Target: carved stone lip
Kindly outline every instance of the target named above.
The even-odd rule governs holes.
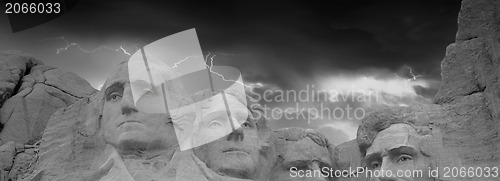
[[[225,149],[221,152],[226,153],[243,153],[247,155],[250,153],[246,150],[241,148],[231,147],[229,148]]]
[[[142,125],[142,122],[137,120],[126,120],[128,121],[124,121],[119,124],[118,127],[126,123],[130,123],[134,122],[137,123],[141,123]]]

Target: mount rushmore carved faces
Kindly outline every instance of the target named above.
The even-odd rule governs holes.
[[[420,181],[435,180],[429,177],[431,158],[420,149],[425,136],[419,134],[411,125],[401,123],[399,124],[394,124],[378,133],[371,146],[366,151],[365,159],[369,169],[378,170],[384,172],[380,177],[371,179],[374,180],[411,180]],[[417,173],[421,171],[422,174]]]
[[[443,177],[443,168],[448,167],[460,167],[462,164],[456,152],[444,146],[443,134],[438,126],[434,125],[433,121],[423,116],[407,114],[398,114],[394,113],[387,116],[373,115],[363,120],[358,129],[357,140],[361,154],[368,169],[375,171],[382,171],[385,175],[377,174],[372,174],[372,180],[409,180],[428,181],[437,179],[444,180],[457,180],[457,178],[447,178]],[[430,175],[430,171],[438,170],[437,174]],[[392,175],[386,174],[390,172]]]
[[[250,179],[255,175],[256,168],[259,164],[259,152],[260,148],[258,131],[256,121],[251,115],[255,111],[248,107],[243,100],[246,99],[245,95],[229,91],[215,95],[209,99],[205,99],[201,105],[201,118],[198,124],[194,141],[203,141],[205,139],[213,139],[214,136],[220,138],[207,144],[194,148],[195,155],[207,164],[208,167],[215,171],[225,175],[237,178]],[[236,129],[232,130],[231,121],[234,123]],[[225,96],[227,101],[227,107],[226,107],[223,96]],[[227,112],[230,107],[229,117]],[[224,136],[223,133],[230,133]]]
[[[139,81],[129,82],[128,68],[126,63],[122,63],[119,67],[108,79],[105,84],[104,103],[102,113],[101,127],[104,131],[104,136],[107,143],[115,147],[121,153],[129,153],[136,154],[147,151],[154,152],[168,149],[177,145],[176,135],[172,123],[168,118],[169,115],[164,113],[149,113],[139,110],[134,101],[132,95],[131,84],[141,83]],[[153,76],[165,76],[153,72]]]
[[[207,167],[221,175],[236,178],[255,178],[260,174],[258,166],[260,161],[262,145],[267,145],[259,138],[257,122],[251,115],[256,110],[251,110],[247,106],[244,92],[226,90],[226,105],[219,93],[201,103],[193,104],[189,103],[185,105],[201,105],[201,109],[186,110],[182,112],[152,113],[162,111],[151,111],[152,106],[142,108],[139,104],[140,100],[134,99],[137,84],[144,84],[144,81],[131,81],[127,65],[125,62],[110,76],[103,87],[104,97],[100,127],[104,136],[105,142],[115,148],[124,161],[124,166],[129,167],[126,158],[139,159],[147,159],[160,155],[170,155],[175,157],[174,151],[179,149],[175,126],[181,129],[188,124],[182,124],[175,121],[171,118],[196,112],[195,116],[191,117],[196,123],[192,142],[200,141],[204,143],[209,142],[192,150],[196,157],[205,163]],[[186,97],[182,91],[182,86],[178,87],[172,83],[168,90],[169,100],[173,100],[180,105],[184,105],[185,98],[191,100],[192,97]],[[152,71],[153,80],[168,80],[165,73],[156,74]],[[123,174],[123,171],[112,171],[104,179],[116,178],[111,175]],[[163,100],[162,96],[154,99],[155,94],[148,91],[144,94],[151,94],[149,99]],[[238,129],[231,129],[229,120],[233,120]],[[231,119],[228,119],[227,106],[231,111]],[[157,107],[165,109],[164,105]],[[203,139],[214,140],[210,142]],[[213,139],[214,136],[220,139]]]

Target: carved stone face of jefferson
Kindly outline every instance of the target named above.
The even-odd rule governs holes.
[[[133,151],[148,151],[163,150],[176,145],[177,143],[175,132],[171,122],[166,113],[147,113],[137,108],[132,95],[132,88],[131,84],[138,84],[142,82],[130,82],[126,63],[123,63],[107,80],[104,87],[104,101],[101,124],[101,129],[103,130],[105,139],[107,143],[113,146],[122,152]],[[150,91],[145,94],[149,94],[150,98],[158,95]],[[153,73],[153,77],[162,76]]]
[[[260,151],[258,132],[256,121],[249,115],[251,111],[239,98],[230,94],[226,94],[228,107],[233,111],[230,114],[232,118],[228,120],[228,113],[225,104],[221,95],[215,96],[205,103],[202,109],[201,120],[198,126],[198,130],[194,141],[202,141],[223,133],[230,133],[220,138],[207,144],[194,148],[195,155],[207,164],[209,168],[217,172],[231,177],[247,179],[251,178],[255,171],[259,163],[259,149]],[[227,132],[231,129],[231,120],[236,124],[240,125],[238,129]]]

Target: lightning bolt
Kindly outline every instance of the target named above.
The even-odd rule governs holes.
[[[183,63],[185,61],[192,58],[201,58],[198,56],[189,56],[175,63],[174,64],[172,67],[173,68],[177,68],[179,64]]]
[[[87,50],[83,48],[82,48],[80,44],[73,42],[69,42],[63,35],[62,37],[50,38],[40,40],[40,41],[59,40],[64,42],[65,43],[65,47],[55,49],[57,50],[56,54],[58,54],[64,51],[67,51],[69,48],[74,47],[78,48],[80,51],[91,54],[101,50],[109,50],[119,52],[121,52],[129,56],[131,56],[131,54],[122,46],[121,46],[118,48],[113,48],[108,46],[104,46],[104,45],[92,50]]]
[[[405,78],[401,77],[397,74],[394,75],[399,79],[401,79],[405,80],[405,84],[406,86],[408,82],[415,81],[420,77],[422,77],[422,75],[416,75],[413,73],[413,69],[410,67],[406,65],[402,68],[407,69],[409,70],[409,74],[412,76],[408,78]]]
[[[224,75],[213,70],[212,68],[214,65],[214,58],[216,55],[217,54],[213,54],[209,51],[208,50],[208,55],[205,57],[204,57],[207,69],[211,72],[222,78],[225,81],[231,82],[238,83],[246,87],[246,88],[261,87],[263,86],[262,83],[258,83],[250,85],[247,85],[240,81],[236,80],[231,80],[224,77]],[[176,62],[172,67],[172,68],[176,68],[181,64],[190,59],[195,58],[201,58],[198,56],[189,56]],[[215,52],[224,55],[237,55],[235,54],[230,54],[219,52]],[[207,60],[210,59],[210,61]]]
[[[414,75],[413,70],[411,67],[405,65],[405,68],[409,69],[409,73],[410,73],[412,77],[409,79],[414,80],[415,80],[420,77],[422,77],[422,75]]]
[[[212,52],[208,52],[208,54],[205,58],[205,60],[208,70],[213,73],[222,78],[222,80],[229,82],[239,83],[240,84],[247,88],[252,88],[252,86],[251,85],[247,85],[242,82],[237,80],[233,80],[227,79],[221,74],[212,70],[212,68],[214,65],[214,58],[216,55],[217,54],[212,54],[210,53]],[[208,63],[208,59],[210,57],[210,66]],[[212,56],[210,56],[211,54]]]
[[[80,44],[73,42],[69,42],[63,35],[62,37],[50,38],[39,40],[40,41],[59,40],[64,42],[66,46],[59,48],[56,49],[56,54],[58,54],[64,51],[67,51],[69,48],[74,47],[83,52],[91,54],[101,50],[109,50],[119,52],[121,52],[129,56],[131,56],[131,52],[130,54],[122,45],[118,48],[114,48],[107,46],[103,45],[97,48],[90,50],[84,49]],[[209,71],[213,73],[222,78],[222,80],[230,82],[238,83],[244,86],[244,87],[251,88],[255,86],[261,87],[263,85],[259,83],[258,83],[254,85],[247,85],[240,81],[236,80],[232,80],[225,78],[222,74],[215,71],[211,68],[214,66],[214,57],[216,57],[216,54],[212,54],[211,52],[208,52],[208,54],[205,58],[206,65]],[[181,64],[186,61],[193,58],[201,58],[197,56],[190,56],[180,60],[173,65],[172,68],[176,68]],[[223,52],[216,52],[222,55],[234,55],[236,54],[221,53]],[[133,46],[136,47],[138,50],[137,46]],[[210,61],[207,60],[210,59]]]

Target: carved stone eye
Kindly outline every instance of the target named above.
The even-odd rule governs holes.
[[[397,160],[398,163],[404,163],[410,161],[414,160],[413,159],[413,157],[409,155],[401,155]]]
[[[222,123],[218,120],[214,120],[210,122],[208,126],[211,128],[215,128],[223,126],[222,125]]]
[[[251,127],[251,124],[248,122],[244,122],[242,125],[242,127]]]
[[[121,97],[121,95],[119,93],[115,92],[111,93],[110,96],[111,100],[115,100]]]
[[[376,161],[375,161],[371,163],[370,162],[370,167],[373,169],[379,168],[381,166],[380,162]]]

